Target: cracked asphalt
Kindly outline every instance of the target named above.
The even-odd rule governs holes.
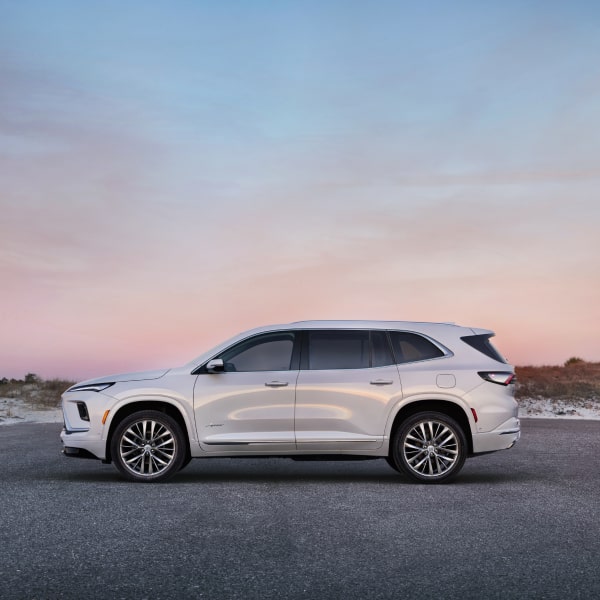
[[[0,597],[4,599],[188,599],[405,598],[416,599],[520,598],[569,599],[600,597],[600,421],[522,420],[523,438],[512,450],[469,459],[455,483],[433,486],[410,483],[392,470],[383,460],[355,462],[295,462],[288,459],[196,459],[170,483],[137,485],[120,480],[114,467],[94,461],[61,457],[58,424],[23,424],[0,427]]]

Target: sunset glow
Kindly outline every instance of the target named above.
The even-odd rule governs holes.
[[[513,364],[558,364],[573,356],[600,361],[600,4],[587,2],[427,2],[178,2],[0,2],[0,378],[34,374],[79,379],[108,373],[181,365],[228,336],[258,325],[309,319],[367,319],[449,321],[496,330],[496,344]]]

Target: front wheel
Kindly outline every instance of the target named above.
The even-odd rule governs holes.
[[[127,417],[117,426],[111,441],[111,455],[116,467],[124,477],[132,481],[145,482],[161,482],[170,478],[181,468],[186,456],[186,447],[181,427],[173,418],[162,412],[150,410],[135,413]]]
[[[454,419],[442,413],[432,412],[422,412],[414,415],[401,424],[394,437],[388,462],[399,471],[416,481],[424,483],[437,483],[448,480],[458,474],[464,463],[467,451],[467,444],[464,432]]]

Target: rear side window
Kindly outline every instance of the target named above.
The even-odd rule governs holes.
[[[335,331],[307,331],[308,341],[308,368],[314,370],[343,369],[355,369],[368,368],[370,363],[369,331]]]
[[[481,334],[479,335],[465,336],[460,339],[465,342],[465,343],[492,359],[502,363],[506,364],[506,361],[500,354],[493,345],[490,340],[491,335],[487,334]]]
[[[386,331],[373,330],[375,331],[371,331],[371,342],[372,346],[371,363],[371,367],[379,367],[393,365],[394,363],[394,359],[388,340]]]
[[[427,360],[444,356],[444,352],[429,340],[415,333],[392,331],[390,335],[397,365],[398,364]]]

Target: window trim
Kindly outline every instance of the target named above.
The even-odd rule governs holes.
[[[424,333],[411,330],[367,328],[337,328],[333,329],[325,327],[323,328],[297,329],[287,329],[258,332],[235,342],[209,358],[191,372],[192,375],[209,374],[206,368],[206,364],[235,346],[246,342],[253,338],[274,334],[282,334],[289,333],[295,336],[291,362],[289,371],[306,371],[329,370],[327,369],[310,369],[308,363],[308,333],[312,332],[327,331],[335,332],[344,331],[364,331],[369,333],[369,367],[357,369],[328,369],[332,370],[360,370],[385,368],[389,366],[400,366],[427,362],[451,357],[455,354],[441,343]],[[419,360],[409,361],[398,363],[391,338],[391,334],[396,332],[413,334],[426,339],[442,352],[442,356]],[[394,364],[375,367],[373,365],[373,348],[371,331],[383,332],[385,335]]]

